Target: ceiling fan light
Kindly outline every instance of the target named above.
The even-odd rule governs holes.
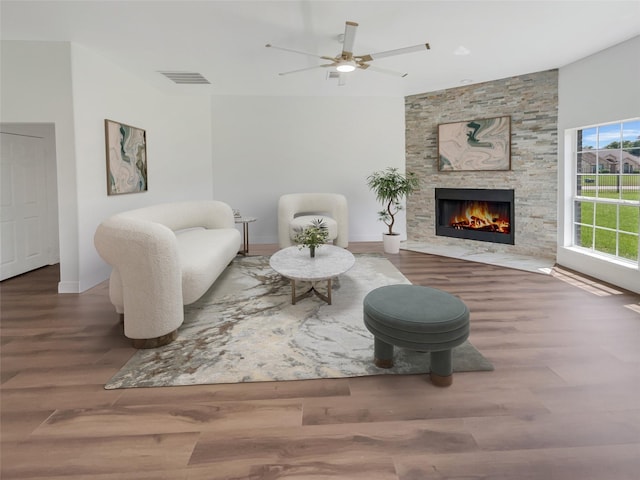
[[[336,66],[336,70],[339,72],[346,73],[353,72],[356,68],[355,63],[353,62],[343,62]]]

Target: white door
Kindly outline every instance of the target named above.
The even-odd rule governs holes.
[[[44,138],[33,136],[13,134],[1,132],[0,137],[0,161],[1,165],[0,176],[0,217],[1,251],[0,280],[24,273],[48,264],[47,245],[47,207],[46,203],[47,193]]]

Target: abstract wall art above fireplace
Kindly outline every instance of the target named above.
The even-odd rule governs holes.
[[[510,155],[511,117],[506,116],[492,118],[478,119],[459,122],[447,123],[438,125],[438,171],[487,171],[510,170]]]

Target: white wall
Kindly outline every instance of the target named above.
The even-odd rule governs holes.
[[[377,211],[381,208],[366,185],[366,177],[376,170],[394,166],[403,171],[405,164],[404,115],[404,99],[400,97],[341,97],[244,97],[222,96],[212,98],[213,126],[213,179],[215,198],[226,201],[246,215],[258,217],[258,221],[250,225],[250,243],[277,243],[277,202],[281,194],[303,192],[335,192],[344,194],[349,201],[350,241],[381,241],[384,225],[377,220]],[[406,238],[405,217],[401,213],[398,229]]]
[[[558,263],[573,269],[630,290],[640,293],[640,271],[637,266],[634,268],[605,261],[593,255],[586,255],[570,248],[572,227],[571,220],[564,212],[571,204],[573,174],[571,152],[565,152],[566,130],[628,119],[636,117],[640,114],[640,90],[638,83],[640,76],[640,65],[637,60],[640,49],[640,37],[636,37],[628,41],[588,57],[559,69],[559,101],[558,122],[559,164],[563,166],[559,170],[559,210]]]
[[[72,44],[72,62],[76,152],[78,184],[78,208],[80,275],[79,291],[83,291],[106,278],[111,269],[98,257],[93,244],[93,236],[100,221],[113,213],[152,204],[177,200],[212,198],[211,131],[208,99],[188,96],[169,97],[84,47]],[[106,184],[104,122],[105,118],[145,129],[147,138],[148,192],[107,197]]]
[[[91,51],[79,45],[63,43],[21,42],[2,42],[2,122],[50,122],[55,123],[58,187],[61,275],[59,289],[61,293],[81,292],[107,278],[110,269],[98,256],[93,245],[93,236],[98,223],[112,213],[155,203],[187,199],[209,199],[213,197],[211,151],[211,113],[208,97],[169,97]],[[149,192],[115,196],[107,196],[104,127],[105,117],[146,129]]]
[[[76,162],[74,143],[73,103],[71,85],[70,44],[65,42],[35,42],[1,41],[0,118],[2,122],[29,123],[51,123],[55,125],[55,138],[58,187],[58,218],[59,228],[61,281],[59,287],[61,291],[72,291],[76,288],[79,274],[77,201]]]

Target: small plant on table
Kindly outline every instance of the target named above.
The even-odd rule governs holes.
[[[329,233],[326,225],[322,219],[314,219],[309,226],[298,230],[294,238],[295,243],[299,245],[299,248],[308,247],[310,251],[310,256],[315,258],[315,248],[327,242]]]

